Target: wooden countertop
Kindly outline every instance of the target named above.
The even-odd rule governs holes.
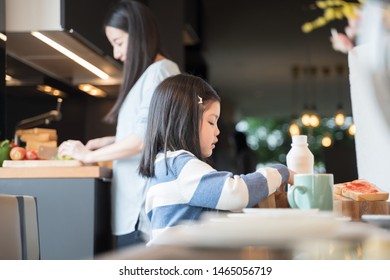
[[[91,166],[62,167],[4,167],[0,168],[0,179],[29,178],[111,178],[112,174],[112,170],[108,168],[95,165]]]

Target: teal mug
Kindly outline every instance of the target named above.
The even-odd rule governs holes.
[[[325,211],[333,211],[333,191],[334,179],[333,174],[294,174],[294,185],[290,186],[287,193],[287,197],[291,208],[310,209],[317,209]]]

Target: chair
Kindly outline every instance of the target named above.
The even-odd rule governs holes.
[[[22,243],[20,221],[19,208],[17,199],[13,196],[0,195],[0,259],[22,259]]]
[[[33,260],[40,259],[40,252],[39,235],[38,218],[37,199],[32,196],[23,196],[18,199],[23,199],[24,211],[22,212],[24,215],[25,235],[23,239],[26,250],[26,259]]]
[[[258,205],[254,208],[276,208],[275,194],[272,194],[265,199],[258,203]]]
[[[37,202],[35,197],[29,196],[6,195],[0,194],[0,259],[17,260],[25,260],[29,259],[34,260],[40,259],[39,232],[38,225]]]

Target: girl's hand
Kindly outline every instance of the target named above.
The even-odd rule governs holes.
[[[293,185],[294,183],[294,178],[295,172],[291,170],[289,170],[290,176],[288,180],[288,184]]]

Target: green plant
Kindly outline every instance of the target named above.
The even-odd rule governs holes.
[[[261,164],[265,164],[277,162],[286,163],[286,156],[291,147],[292,139],[289,130],[290,119],[282,118],[271,119],[251,118],[246,118],[239,123],[242,125],[237,125],[238,129],[246,133],[248,145],[258,153]],[[324,153],[325,149],[332,149],[332,145],[328,148],[323,147],[322,142],[323,136],[328,135],[334,143],[345,145],[346,148],[354,146],[354,137],[348,134],[347,126],[341,127],[334,125],[334,120],[330,118],[322,118],[319,126],[315,128],[311,127],[306,127],[299,123],[300,129],[300,134],[308,135],[308,139],[309,147],[313,154],[315,159],[315,169],[321,172],[325,172],[325,162]]]

